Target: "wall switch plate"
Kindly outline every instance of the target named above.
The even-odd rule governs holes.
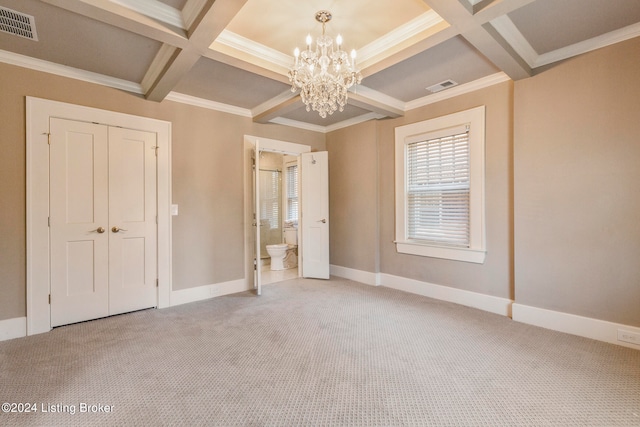
[[[178,214],[178,205],[176,204],[172,204],[170,208],[171,215],[173,216],[177,216]]]
[[[618,341],[626,342],[640,346],[640,333],[636,332],[633,332],[621,329],[618,329]]]

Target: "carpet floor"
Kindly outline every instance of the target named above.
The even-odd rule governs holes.
[[[14,405],[1,407],[0,426],[107,425],[350,426],[640,426],[640,351],[530,326],[478,310],[381,287],[372,287],[336,278],[328,281],[296,279],[264,287],[260,298],[248,292],[160,310],[153,309],[57,328],[49,333],[0,342],[0,401]]]

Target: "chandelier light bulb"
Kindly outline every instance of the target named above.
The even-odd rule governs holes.
[[[348,99],[348,90],[354,85],[360,84],[362,76],[355,66],[356,50],[351,50],[351,62],[346,52],[341,49],[343,38],[339,34],[335,39],[335,48],[331,37],[325,35],[325,27],[332,17],[331,13],[327,11],[318,11],[315,16],[316,20],[322,24],[322,35],[317,38],[314,46],[312,47],[313,40],[310,34],[306,37],[307,48],[302,53],[297,47],[294,51],[294,64],[289,73],[289,79],[292,84],[291,91],[296,92],[299,88],[301,98],[306,107],[307,111],[316,110],[323,119],[337,111],[343,111]]]

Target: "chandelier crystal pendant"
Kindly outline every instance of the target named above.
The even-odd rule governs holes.
[[[315,47],[313,50],[311,34],[307,36],[306,41],[307,49],[301,52],[297,47],[294,52],[295,62],[293,67],[288,74],[292,86],[291,91],[295,92],[300,88],[300,94],[307,111],[316,110],[322,118],[332,114],[337,110],[343,111],[348,99],[347,90],[355,84],[360,84],[362,79],[360,72],[356,68],[356,51],[352,50],[350,56],[342,49],[342,38],[339,34],[335,40],[336,48],[333,47],[333,39],[325,35],[325,25],[333,18],[329,11],[320,11],[316,13],[315,19],[322,24],[322,35],[317,38]]]

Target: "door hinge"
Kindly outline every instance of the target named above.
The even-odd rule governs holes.
[[[47,220],[48,224],[48,227],[50,227],[50,217],[48,217],[48,222]]]
[[[51,303],[51,294],[49,294],[48,297],[48,302],[50,306]]]
[[[156,287],[159,287],[159,279],[156,279]]]

